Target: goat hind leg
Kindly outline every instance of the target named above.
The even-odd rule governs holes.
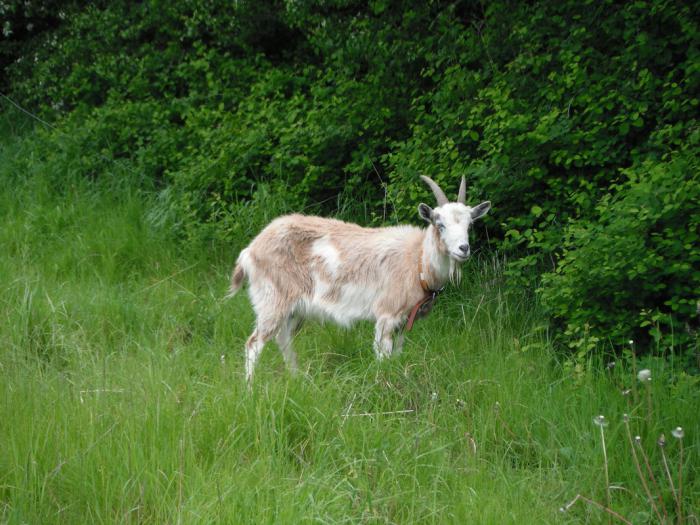
[[[398,335],[396,337],[393,348],[392,353],[394,355],[399,355],[402,353],[404,341],[404,335],[403,331],[399,331]]]
[[[289,299],[285,299],[275,286],[272,281],[262,278],[255,281],[251,281],[249,293],[257,317],[255,330],[246,343],[246,377],[249,387],[252,383],[256,363],[265,344],[268,340],[282,331],[291,334],[288,330],[287,325],[291,313]],[[283,342],[285,342],[283,333]]]
[[[245,345],[245,363],[246,381],[249,388],[252,384],[255,366],[264,346],[265,341],[261,338],[257,328],[248,339]]]
[[[276,336],[276,340],[285,362],[286,366],[292,375],[296,375],[298,371],[298,366],[296,354],[292,347],[292,341],[295,330],[299,321],[289,316],[282,324]]]
[[[245,366],[246,374],[246,379],[249,389],[252,384],[255,367],[265,344],[277,330],[277,328],[271,328],[261,329],[261,327],[258,323],[258,325],[245,344],[246,356]]]

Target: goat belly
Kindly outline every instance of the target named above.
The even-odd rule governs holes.
[[[314,317],[324,320],[329,320],[343,326],[349,326],[360,320],[371,320],[375,318],[373,307],[377,299],[378,291],[370,287],[352,283],[336,285],[320,280],[314,280],[314,290],[312,296],[303,298],[297,306],[296,312],[304,317]]]

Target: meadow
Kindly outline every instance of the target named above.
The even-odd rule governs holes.
[[[441,296],[431,315],[416,324],[400,357],[379,363],[374,360],[368,323],[349,330],[308,322],[295,340],[304,375],[290,377],[274,344],[265,348],[251,393],[245,389],[242,348],[254,319],[245,293],[223,301],[237,249],[224,243],[178,241],[159,218],[157,199],[118,165],[99,179],[53,175],[51,165],[34,156],[34,143],[15,127],[16,115],[2,123],[0,211],[0,523],[593,523],[620,519],[580,499],[565,512],[559,510],[579,494],[603,504],[633,523],[655,522],[664,508],[670,523],[697,523],[700,491],[697,475],[700,394],[698,379],[675,366],[672,354],[637,361],[595,353],[577,366],[556,350],[556,338],[532,293],[509,284],[500,255],[484,252],[466,264],[462,284]],[[636,466],[626,426],[642,440],[636,456],[647,454],[661,500],[650,506]],[[645,366],[653,380],[638,384],[636,373]],[[679,426],[686,430],[683,439],[672,438],[671,430]],[[667,442],[663,451],[655,442],[663,431]],[[665,475],[663,452],[668,463],[674,487]],[[608,423],[597,427],[593,418],[603,414]]]

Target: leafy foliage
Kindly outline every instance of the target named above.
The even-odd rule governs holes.
[[[543,300],[568,333],[569,343],[608,340],[616,344],[654,325],[654,340],[674,326],[675,341],[694,347],[697,252],[689,233],[696,227],[690,189],[677,198],[673,180],[690,187],[696,182],[699,84],[698,19],[691,6],[676,0],[577,2],[412,2],[397,0],[240,1],[202,0],[168,3],[152,0],[135,4],[128,2],[93,3],[86,7],[60,2],[42,11],[30,2],[0,4],[16,28],[35,16],[37,31],[16,31],[0,39],[0,52],[12,96],[54,121],[65,149],[46,154],[56,158],[57,173],[73,170],[90,177],[102,177],[115,160],[139,175],[144,185],[161,193],[156,217],[190,240],[212,238],[240,246],[273,215],[290,210],[337,214],[370,223],[415,220],[415,204],[430,197],[416,175],[426,172],[450,190],[466,175],[471,200],[490,198],[495,208],[480,230],[492,247],[509,254],[508,274],[513,285],[540,286]],[[616,247],[630,243],[638,259],[635,263],[615,259]],[[606,294],[590,286],[593,274],[606,283]],[[665,198],[678,200],[676,212],[657,204]],[[642,254],[633,239],[650,237]]]
[[[585,345],[592,329],[597,336],[606,335],[620,344],[630,338],[637,340],[653,339],[656,344],[664,346],[687,342],[698,335],[697,311],[700,306],[700,210],[700,164],[697,155],[685,151],[666,162],[659,163],[647,162],[637,168],[625,170],[626,180],[617,187],[615,193],[605,195],[596,206],[597,217],[591,221],[575,221],[566,229],[563,253],[556,271],[545,275],[543,282],[543,297],[558,317],[567,320],[567,334],[575,347],[580,348]]]

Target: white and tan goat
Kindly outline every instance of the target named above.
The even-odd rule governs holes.
[[[256,316],[255,330],[246,342],[246,379],[251,384],[256,362],[266,342],[274,336],[290,371],[297,372],[297,361],[291,343],[295,329],[305,317],[319,317],[347,326],[358,320],[375,320],[374,352],[379,359],[401,352],[403,341],[401,329],[413,307],[438,290],[449,280],[459,281],[460,266],[470,255],[468,232],[471,222],[483,216],[490,209],[490,202],[484,202],[473,208],[465,205],[465,182],[463,177],[457,201],[450,203],[443,192],[432,179],[422,176],[435,195],[438,205],[434,210],[422,203],[418,206],[419,215],[430,224],[426,229],[409,226],[367,228],[333,219],[294,214],[275,219],[240,253],[231,280],[230,297],[238,291],[246,277],[249,281],[249,294]]]

